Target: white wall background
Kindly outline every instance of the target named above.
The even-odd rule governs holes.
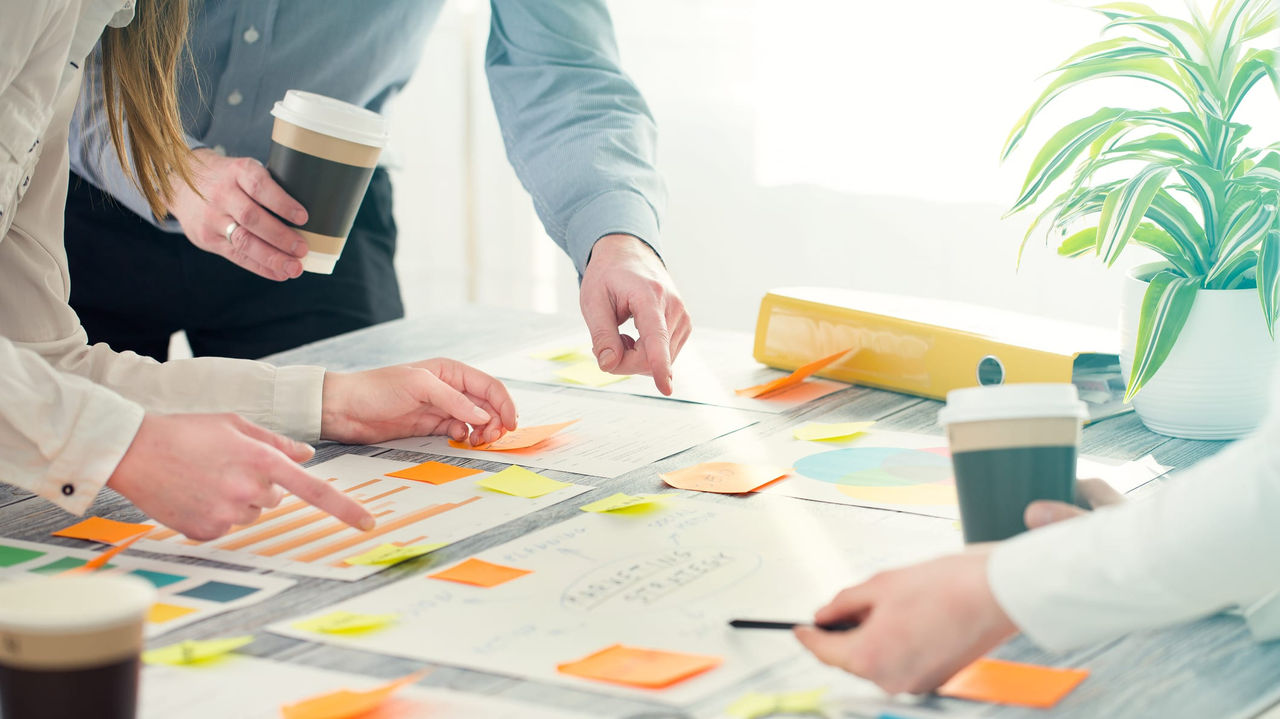
[[[1038,76],[1099,35],[1103,21],[1092,13],[1048,0],[923,0],[881,3],[817,0],[612,0],[612,10],[625,66],[649,100],[660,127],[660,168],[669,182],[670,200],[663,236],[667,261],[698,324],[751,330],[760,297],[771,287],[801,284],[827,285],[950,298],[1106,326],[1115,322],[1120,275],[1088,259],[1065,261],[1036,241],[1015,273],[1016,249],[1031,216],[1001,220],[1040,141],[1064,121],[1089,114],[1103,102],[1152,107],[1170,102],[1158,93],[1126,81],[1065,95],[1034,127],[1021,151],[1003,168],[997,158],[1007,131],[1043,86]],[[401,252],[397,262],[410,315],[468,302],[577,314],[576,281],[568,259],[541,233],[529,201],[507,164],[481,68],[489,11],[481,0],[451,2],[425,49],[421,69],[393,110]],[[1271,97],[1246,113],[1271,141],[1276,138],[1277,105]]]

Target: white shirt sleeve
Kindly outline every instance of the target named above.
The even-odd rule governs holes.
[[[1146,499],[1096,511],[1087,516],[1024,534],[998,546],[989,559],[988,578],[997,602],[1032,641],[1049,650],[1064,651],[1134,631],[1163,626],[1212,614],[1228,607],[1253,604],[1280,589],[1280,414],[1275,411],[1280,398],[1273,395],[1271,416],[1256,433],[1167,481],[1167,486]]]

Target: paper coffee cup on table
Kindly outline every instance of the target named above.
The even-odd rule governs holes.
[[[274,179],[307,210],[309,220],[296,228],[306,240],[310,252],[300,261],[305,271],[330,275],[339,258],[388,136],[386,119],[378,113],[339,100],[308,92],[289,90],[282,101],[276,103],[271,113],[275,118],[267,167]]]
[[[153,586],[142,579],[123,575],[88,574],[84,575],[22,578],[0,584],[0,716],[25,719],[65,719],[69,717],[93,717],[97,719],[135,719],[137,707],[139,660],[144,641],[144,619],[156,596]]]
[[[1073,384],[1011,384],[960,389],[948,392],[946,405],[939,413],[938,422],[946,427],[951,454],[965,542],[970,543],[1002,540],[1025,531],[1024,511],[1035,500],[1075,501],[1076,462],[1082,424],[1088,413]]]

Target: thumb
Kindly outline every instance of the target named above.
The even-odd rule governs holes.
[[[607,291],[594,291],[583,295],[581,302],[582,313],[592,340],[593,352],[602,371],[608,372],[617,367],[621,360],[625,350],[618,328],[617,315]]]
[[[1029,529],[1034,529],[1084,515],[1086,511],[1074,505],[1062,502],[1042,500],[1030,503],[1024,513],[1024,520]]]
[[[410,386],[411,391],[418,400],[434,407],[454,418],[474,426],[488,423],[491,419],[490,415],[457,390],[425,368],[416,368],[413,376],[415,381]]]

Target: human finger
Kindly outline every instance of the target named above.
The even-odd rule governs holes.
[[[1104,480],[1097,478],[1086,478],[1077,481],[1077,494],[1090,508],[1094,509],[1123,502],[1126,497]]]
[[[1041,527],[1081,516],[1088,511],[1070,503],[1047,500],[1037,500],[1028,505],[1024,513],[1024,521],[1029,529],[1036,529]]]
[[[244,434],[256,440],[264,443],[280,451],[287,457],[295,462],[304,462],[312,458],[315,452],[314,447],[308,444],[296,441],[283,435],[273,432],[237,415],[232,415],[231,418],[238,430]]]
[[[284,281],[301,273],[301,263],[295,258],[282,252],[268,244],[246,227],[237,222],[227,237],[228,243],[224,256],[233,262],[268,279],[276,281]],[[232,225],[228,216],[227,225]]]
[[[240,526],[245,526],[250,525],[257,521],[261,514],[262,510],[259,506],[247,505],[238,509],[235,514],[234,520],[234,524]]]
[[[270,476],[274,482],[304,501],[332,515],[350,526],[366,531],[371,530],[376,524],[374,517],[361,505],[336,489],[330,484],[311,475],[297,465],[284,463]]]
[[[263,165],[254,158],[241,158],[238,162],[237,183],[242,190],[257,203],[279,216],[287,219],[297,225],[305,224],[308,216],[305,208],[278,184]]]
[[[225,211],[240,224],[248,229],[285,257],[296,258],[304,256],[307,252],[307,246],[302,236],[294,229],[287,226],[249,194],[240,188],[227,190],[223,199]]]
[[[472,425],[482,425],[490,421],[491,416],[479,407],[465,395],[427,369],[423,368],[414,368],[408,389],[419,401],[438,409],[452,418],[457,419]]]
[[[671,395],[671,356],[670,352],[671,336],[665,317],[655,305],[643,304],[635,308],[634,317],[638,338],[637,342],[644,350],[648,363],[647,367],[659,391],[666,395]]]
[[[840,592],[826,605],[816,611],[814,617],[814,623],[820,625],[828,625],[839,624],[862,619],[870,608],[874,600],[875,584],[880,580],[873,578],[872,580],[846,588]]]
[[[600,369],[606,372],[612,372],[622,360],[625,350],[621,337],[617,329],[619,325],[617,310],[613,298],[607,290],[589,290],[582,294],[580,305],[592,342],[592,350]]]
[[[518,416],[514,400],[503,382],[492,376],[465,363],[457,362],[456,370],[460,375],[465,394],[490,416],[490,425],[496,425],[511,430],[516,428]]]
[[[831,632],[808,626],[796,626],[792,633],[802,645],[823,663],[840,668],[859,676],[866,676],[867,668],[860,660],[860,637],[855,630],[844,632]]]
[[[284,495],[284,491],[277,485],[271,484],[257,501],[254,502],[254,506],[264,509],[270,509],[279,505]]]

